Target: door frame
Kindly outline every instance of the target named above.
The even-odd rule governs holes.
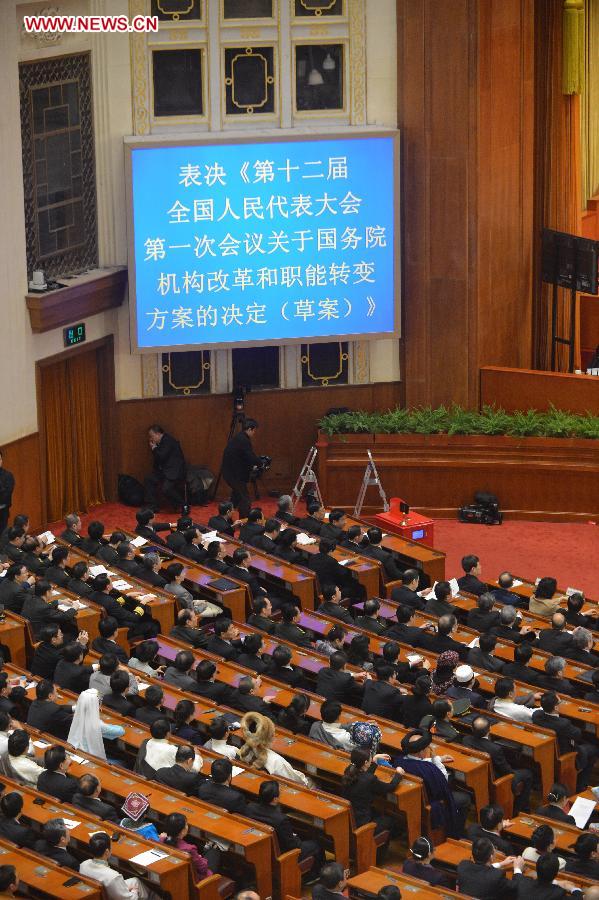
[[[97,354],[98,363],[97,367],[98,373],[99,399],[101,414],[101,449],[103,468],[104,493],[106,500],[113,500],[116,496],[116,461],[118,457],[115,438],[117,434],[116,423],[115,370],[114,363],[114,338],[112,334],[97,340],[74,347],[37,361],[35,365],[36,389],[40,454],[41,508],[42,521],[47,523],[47,460],[46,447],[47,427],[42,395],[42,373],[45,368],[84,353],[93,352]]]

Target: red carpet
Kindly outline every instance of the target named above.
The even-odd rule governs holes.
[[[590,597],[599,598],[599,572],[596,561],[599,545],[599,528],[589,524],[574,524],[509,521],[500,526],[465,525],[454,520],[435,520],[435,546],[447,553],[446,577],[460,576],[460,560],[463,555],[473,552],[481,558],[484,576],[494,580],[501,571],[508,570],[514,574],[533,580],[540,576],[554,576],[562,588],[570,586],[581,589]],[[101,519],[108,533],[120,525],[132,530],[135,525],[135,509],[116,503],[107,503],[92,509],[83,519],[84,528],[91,519]],[[206,522],[216,509],[215,504],[191,509],[197,522]],[[259,503],[267,515],[276,508],[276,500],[265,498]],[[174,521],[175,513],[164,514],[164,520]],[[54,523],[53,530],[62,529],[61,523]]]

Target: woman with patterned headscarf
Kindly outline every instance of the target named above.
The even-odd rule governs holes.
[[[444,651],[437,657],[437,665],[432,676],[432,693],[438,696],[443,696],[453,683],[453,677],[454,671],[460,662],[458,654],[454,651]]]

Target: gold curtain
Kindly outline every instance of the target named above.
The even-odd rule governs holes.
[[[73,511],[85,511],[88,507],[104,501],[102,454],[101,449],[101,406],[95,351],[75,355],[72,358],[41,368],[41,399],[45,426],[46,456],[47,510],[48,521],[54,521]]]
[[[540,284],[538,271],[540,256],[540,233],[543,226],[574,234],[580,234],[581,207],[580,97],[576,94],[566,95],[562,93],[563,13],[563,0],[536,0],[535,81],[536,108],[535,113],[535,232],[538,241],[534,331],[535,335],[535,366],[542,369],[549,369],[551,356],[551,285]],[[559,288],[557,334],[564,337],[569,333],[570,309],[570,292]],[[557,346],[557,371],[568,371],[568,347]],[[580,366],[579,320],[577,307],[575,334],[575,368]]]
[[[585,71],[584,88],[581,100],[582,128],[582,176],[583,180],[582,195],[583,209],[588,205],[588,201],[599,194],[599,0],[587,0],[585,22]]]

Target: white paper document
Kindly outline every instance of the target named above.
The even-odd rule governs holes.
[[[64,824],[67,829],[72,830],[82,823],[79,821],[64,818],[61,820],[65,823]]]
[[[353,562],[353,559],[349,558],[345,558],[347,559],[340,560],[338,561],[340,565],[345,566]]]
[[[141,536],[137,536],[137,537],[131,540],[130,543],[133,547],[140,548],[149,542],[147,540]]]
[[[161,850],[154,849],[145,851],[130,859],[129,862],[144,866],[148,866],[161,860],[166,858],[169,855]]]
[[[216,541],[224,543],[226,542],[224,538],[219,537],[216,530],[204,533],[201,537],[201,541],[203,545],[206,545],[213,541]]]
[[[125,590],[129,589],[133,586],[123,579],[118,580],[113,582],[113,587],[118,590]]]
[[[94,577],[101,574],[109,574],[107,569],[101,564],[90,566],[89,571],[90,575]]]
[[[42,541],[47,545],[55,543],[56,539],[52,531],[49,530],[37,536]]]
[[[566,591],[566,596],[569,597],[577,593],[584,593],[578,589],[570,587],[568,587]]]
[[[243,772],[244,770],[243,768],[236,766],[232,766],[232,777],[234,777],[239,774]]]
[[[296,537],[296,542],[301,546],[307,545],[315,543],[315,539],[311,537],[305,533],[299,533]]]
[[[577,827],[584,830],[596,806],[596,802],[592,800],[582,797],[577,797],[569,811],[569,814],[575,819]]]
[[[479,637],[475,637],[468,645],[469,648],[475,648],[479,647]]]
[[[449,582],[451,589],[451,593],[452,597],[456,597],[459,593],[459,587],[458,582],[456,578],[452,578]]]
[[[516,588],[522,585],[524,583],[520,580],[516,579],[514,579],[512,584],[512,588]]]

